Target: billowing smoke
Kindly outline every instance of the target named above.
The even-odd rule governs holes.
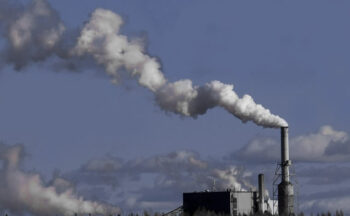
[[[59,45],[61,38],[65,30],[65,28],[59,17],[58,13],[53,9],[46,0],[38,0],[32,1],[28,6],[17,5],[11,4],[10,1],[0,0],[0,21],[2,34],[5,38],[7,43],[4,49],[3,56],[5,63],[13,64],[17,71],[33,61],[36,62],[45,60],[54,54],[58,54],[59,50],[60,50]]]
[[[51,185],[47,186],[45,185],[38,174],[28,173],[20,170],[19,164],[23,155],[23,147],[20,145],[12,146],[8,146],[1,144],[0,149],[0,158],[4,164],[0,172],[0,205],[2,209],[6,209],[12,212],[20,214],[27,212],[37,215],[74,215],[74,213],[83,214],[91,213],[94,214],[112,214],[121,213],[119,208],[91,201],[87,201],[75,194],[72,185],[66,180],[59,178],[54,179]]]
[[[186,116],[195,117],[205,113],[209,109],[220,106],[243,121],[243,122],[252,121],[257,124],[266,127],[274,127],[287,126],[287,122],[278,116],[271,114],[269,110],[258,104],[256,104],[251,96],[245,94],[241,99],[233,90],[233,85],[224,84],[218,81],[213,81],[208,83],[203,86],[193,86],[192,81],[187,79],[171,83],[167,81],[160,69],[160,65],[155,58],[153,58],[144,53],[144,49],[140,41],[129,41],[126,36],[119,34],[120,28],[123,22],[120,16],[110,11],[102,9],[96,9],[92,14],[90,20],[84,27],[79,38],[76,46],[73,50],[73,53],[79,55],[90,55],[95,59],[97,63],[103,65],[107,73],[111,76],[113,81],[117,82],[119,78],[119,69],[123,68],[130,72],[131,76],[138,78],[139,84],[154,92],[158,104],[163,110]]]
[[[2,0],[0,7],[9,8],[17,13],[9,14],[9,9],[0,9],[0,20],[5,30],[4,35],[10,45],[4,50],[7,57],[7,63],[12,63],[18,70],[31,61],[43,61],[49,56],[54,54],[62,58],[64,53],[64,60],[69,61],[77,58],[92,57],[96,63],[104,68],[106,73],[115,84],[121,80],[120,71],[127,71],[130,76],[138,80],[140,85],[150,90],[154,95],[157,103],[164,111],[194,118],[205,113],[210,109],[216,107],[221,107],[238,118],[243,122],[251,121],[264,127],[276,127],[287,126],[287,122],[278,116],[274,115],[260,104],[256,104],[251,96],[245,94],[241,99],[233,89],[233,85],[223,83],[219,81],[212,81],[202,86],[193,85],[191,80],[186,79],[173,82],[168,81],[161,70],[161,66],[157,59],[146,54],[142,40],[136,39],[131,40],[127,36],[120,34],[120,29],[123,23],[122,17],[109,10],[97,9],[91,14],[90,20],[84,26],[74,45],[70,48],[61,44],[69,44],[63,36],[65,28],[60,20],[58,15],[45,0],[34,0],[28,7],[10,7],[7,1]]]
[[[208,109],[218,106],[222,107],[238,118],[243,122],[252,121],[258,125],[265,127],[279,127],[288,125],[286,121],[278,116],[273,114],[261,105],[256,103],[250,95],[245,95],[241,98],[234,92],[233,85],[225,84],[219,81],[212,81],[202,86],[193,86],[191,80],[185,79],[187,80],[182,80],[172,83],[168,83],[159,90],[156,94],[156,99],[161,108],[165,110],[177,113],[182,115],[195,117],[198,115],[205,114]]]
[[[95,59],[97,63],[104,66],[107,74],[111,76],[113,82],[117,82],[119,79],[119,75],[118,71],[122,68],[126,69],[133,76],[137,77],[139,84],[155,92],[165,84],[166,80],[163,74],[160,70],[160,65],[156,60],[156,59],[144,54],[144,50],[139,40],[129,41],[126,36],[118,34],[123,21],[121,17],[111,11],[102,9],[96,9],[92,14],[89,21],[82,30],[75,47],[73,50],[73,54],[80,55],[90,55]]]

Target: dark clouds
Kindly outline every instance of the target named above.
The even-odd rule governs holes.
[[[88,186],[95,187],[111,186],[109,184],[114,181],[119,182],[110,193],[124,198],[118,200],[119,205],[124,206],[125,209],[150,209],[165,210],[174,208],[181,204],[182,200],[182,193],[188,191],[200,191],[213,188],[213,179],[216,179],[216,189],[224,189],[233,185],[241,185],[248,190],[251,186],[251,182],[256,182],[256,176],[266,165],[257,163],[251,164],[245,169],[236,166],[232,166],[233,162],[226,163],[220,160],[214,160],[204,159],[194,152],[188,151],[179,151],[165,154],[125,161],[119,158],[109,156],[104,158],[90,160],[79,169],[70,173],[65,176],[67,178],[74,176],[75,181],[85,185],[85,193],[89,194]],[[350,179],[349,171],[350,167],[345,164],[341,165],[334,164],[330,165],[323,163],[313,163],[313,167],[309,162],[300,167],[297,164],[297,177],[302,185],[295,184],[295,187],[307,188],[309,186],[316,187],[320,190],[324,190],[330,185],[335,185],[348,182]],[[301,191],[298,195],[300,210],[308,212],[313,211],[334,211],[341,208],[347,213],[347,208],[343,203],[349,199],[347,190],[340,185],[335,189],[317,193],[309,194],[310,190]],[[267,182],[272,182],[272,171],[265,171]],[[338,206],[336,201],[338,198],[340,202]],[[91,191],[92,195],[96,189],[92,189]],[[88,179],[94,179],[93,183]],[[329,201],[328,205],[323,204]]]
[[[335,163],[331,165],[327,164],[314,164],[312,165],[304,164],[304,168],[299,169],[297,176],[301,183],[296,187],[300,187],[299,200],[301,210],[309,212],[325,212],[329,211],[334,212],[337,210],[343,210],[347,216],[350,211],[348,204],[350,200],[350,190],[349,186],[350,180],[350,164],[346,163]],[[314,188],[313,190],[309,188],[310,187]]]
[[[102,159],[101,160],[95,159],[82,166],[81,172],[86,173],[112,173],[117,174],[120,178],[125,177],[129,179],[140,179],[142,174],[153,174],[160,175],[158,179],[158,185],[166,185],[173,184],[186,186],[190,182],[194,182],[198,185],[206,187],[209,187],[213,178],[217,179],[216,186],[222,189],[233,187],[240,189],[250,185],[244,181],[244,177],[250,175],[244,169],[237,167],[225,164],[219,161],[203,160],[197,153],[190,151],[177,151],[161,155],[157,155],[146,158],[142,158],[121,162],[121,160],[116,158]],[[190,178],[194,181],[189,181]]]
[[[121,192],[123,199],[119,199],[119,204],[128,208],[142,210],[142,207],[148,208],[159,209],[174,207],[181,204],[181,196],[184,191],[201,191],[214,188],[220,190],[224,190],[228,188],[243,189],[250,189],[252,186],[250,182],[251,173],[240,167],[227,164],[220,160],[206,160],[200,157],[200,155],[191,151],[178,151],[165,154],[156,155],[149,157],[124,161],[118,158],[109,156],[99,159],[90,160],[79,169],[63,175],[65,178],[70,179],[79,184],[88,185],[95,187],[100,186],[109,186],[116,194]]]
[[[298,171],[298,175],[303,178],[305,178],[308,180],[307,184],[313,184],[313,185],[317,184],[321,185],[334,184],[342,183],[350,180],[350,166],[340,165],[332,164],[334,165],[316,166],[311,166]]]

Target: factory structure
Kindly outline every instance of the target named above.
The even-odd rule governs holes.
[[[241,190],[235,191],[236,190],[216,191],[211,192],[207,191],[203,192],[183,193],[183,211],[188,215],[193,215],[196,211],[201,210],[205,210],[227,215],[235,216],[236,215],[248,215],[252,213],[259,212],[273,212],[272,203],[265,202],[264,175],[259,173],[259,188],[257,192],[252,190],[248,191]]]
[[[291,161],[289,158],[289,144],[288,131],[288,127],[282,127],[281,130],[281,167],[282,173],[281,177],[281,182],[278,186],[278,209],[279,215],[285,216],[286,215],[294,215],[294,191],[293,186],[290,180],[290,172],[289,168],[291,165]]]
[[[279,165],[281,169],[281,181],[278,185],[277,189],[278,193],[277,200],[270,200],[265,192],[264,174],[259,174],[258,179],[258,191],[251,190],[247,191],[239,190],[239,191],[228,189],[225,191],[211,191],[197,192],[183,193],[183,205],[181,210],[183,211],[184,215],[192,216],[197,211],[204,210],[221,214],[233,216],[244,215],[248,215],[260,213],[261,214],[268,213],[273,215],[286,216],[294,215],[294,190],[290,178],[290,171],[291,161],[289,158],[289,150],[288,127],[281,127],[281,161]]]

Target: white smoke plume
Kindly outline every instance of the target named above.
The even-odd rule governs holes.
[[[104,65],[107,74],[111,76],[113,82],[117,82],[119,79],[119,75],[118,71],[122,68],[124,68],[130,72],[132,76],[138,77],[139,84],[149,89],[154,92],[166,83],[165,77],[160,70],[160,65],[156,60],[156,59],[144,54],[144,50],[139,41],[129,41],[126,36],[118,34],[123,21],[121,17],[111,11],[103,9],[96,9],[92,14],[89,21],[82,30],[76,46],[73,50],[73,54],[81,55],[88,54],[92,56],[98,64]]]
[[[216,107],[222,107],[238,118],[243,122],[251,121],[264,127],[276,127],[287,126],[287,122],[278,116],[274,115],[260,104],[256,104],[251,96],[245,95],[241,98],[233,91],[233,85],[225,84],[218,81],[212,81],[202,86],[193,85],[191,80],[186,79],[173,82],[168,81],[161,70],[161,66],[157,59],[146,54],[142,41],[137,39],[131,40],[120,32],[123,21],[119,15],[109,10],[97,9],[92,13],[90,19],[84,26],[74,45],[69,48],[68,44],[75,39],[64,36],[65,28],[57,12],[53,10],[46,0],[34,0],[27,6],[15,6],[4,0],[0,0],[0,21],[3,31],[3,35],[7,41],[7,46],[3,52],[7,63],[12,64],[19,70],[31,62],[45,61],[48,57],[56,55],[64,61],[69,62],[86,57],[93,58],[97,64],[103,67],[106,73],[115,84],[121,80],[120,71],[127,71],[129,75],[137,79],[139,84],[152,92],[158,105],[165,111],[195,118],[199,115],[205,114],[207,110]],[[83,66],[75,65],[74,68]]]
[[[103,65],[107,73],[115,83],[119,80],[119,69],[126,69],[134,77],[138,79],[139,84],[151,90],[155,95],[157,103],[163,110],[186,116],[195,117],[202,114],[205,114],[207,110],[218,106],[222,107],[232,114],[239,118],[243,122],[252,121],[258,125],[266,127],[275,127],[288,126],[287,122],[278,116],[274,115],[260,104],[256,104],[251,96],[245,94],[241,99],[233,90],[233,85],[224,84],[218,81],[213,81],[208,83],[203,86],[193,86],[192,81],[187,79],[171,83],[167,81],[160,69],[160,65],[155,58],[153,58],[146,54],[140,41],[135,40],[131,41],[125,36],[119,33],[123,21],[121,17],[111,11],[102,9],[96,9],[92,14],[90,19],[83,29],[76,45],[72,52],[73,55],[90,55],[95,59],[98,64]]]
[[[19,166],[23,153],[23,147],[20,145],[12,146],[8,146],[1,144],[0,149],[1,154],[0,158],[3,162],[3,167],[0,171],[0,206],[12,212],[20,214],[25,212],[40,216],[43,215],[74,215],[74,213],[83,214],[116,214],[121,212],[119,208],[96,202],[84,200],[83,198],[76,195],[73,188],[69,182],[63,179],[58,178],[54,180],[52,185],[47,186],[46,187],[38,174],[28,173],[20,170]]]
[[[19,70],[31,62],[36,62],[45,60],[54,54],[58,54],[60,49],[58,46],[65,29],[65,28],[57,12],[51,7],[47,1],[43,0],[35,0],[25,6],[14,4],[14,2],[0,0],[0,22],[2,33],[6,40],[6,44],[5,51],[2,53],[6,63],[14,65],[15,69]]]

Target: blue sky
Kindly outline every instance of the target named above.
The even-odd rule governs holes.
[[[49,2],[58,13],[68,31],[78,32],[89,19],[89,15],[97,8],[104,8],[121,15],[125,22],[120,32],[131,38],[143,38],[146,42],[148,55],[157,57],[162,65],[162,71],[171,82],[189,77],[197,86],[215,79],[233,85],[236,92],[241,96],[248,94],[265,107],[288,121],[291,137],[306,136],[311,133],[317,133],[322,126],[329,125],[336,131],[349,132],[350,89],[349,85],[350,55],[350,30],[348,22],[350,18],[350,1],[295,1],[291,2],[255,1],[177,1],[167,0],[135,1],[69,1],[65,0]],[[131,79],[125,79],[117,86],[111,83],[102,69],[94,67],[77,72],[64,70],[56,71],[49,65],[57,61],[58,57],[52,56],[44,62],[32,63],[16,72],[11,64],[3,64],[0,75],[0,139],[7,144],[22,143],[29,154],[24,163],[25,169],[38,171],[48,180],[57,168],[63,175],[79,169],[89,160],[111,156],[131,160],[185,150],[197,152],[204,160],[224,160],[228,163],[244,165],[247,170],[273,172],[273,165],[260,162],[239,160],[229,156],[258,138],[265,137],[279,139],[279,129],[265,129],[252,123],[244,123],[220,108],[209,110],[207,114],[194,119],[166,113],[156,106],[153,95]],[[301,170],[314,166],[318,167],[341,166],[337,173],[340,177],[350,165],[346,160],[304,162],[301,155],[298,162]],[[332,189],[329,194],[342,188],[350,190],[346,185],[337,186],[330,182],[307,190],[310,194]],[[7,42],[3,36],[0,45],[4,48]]]

